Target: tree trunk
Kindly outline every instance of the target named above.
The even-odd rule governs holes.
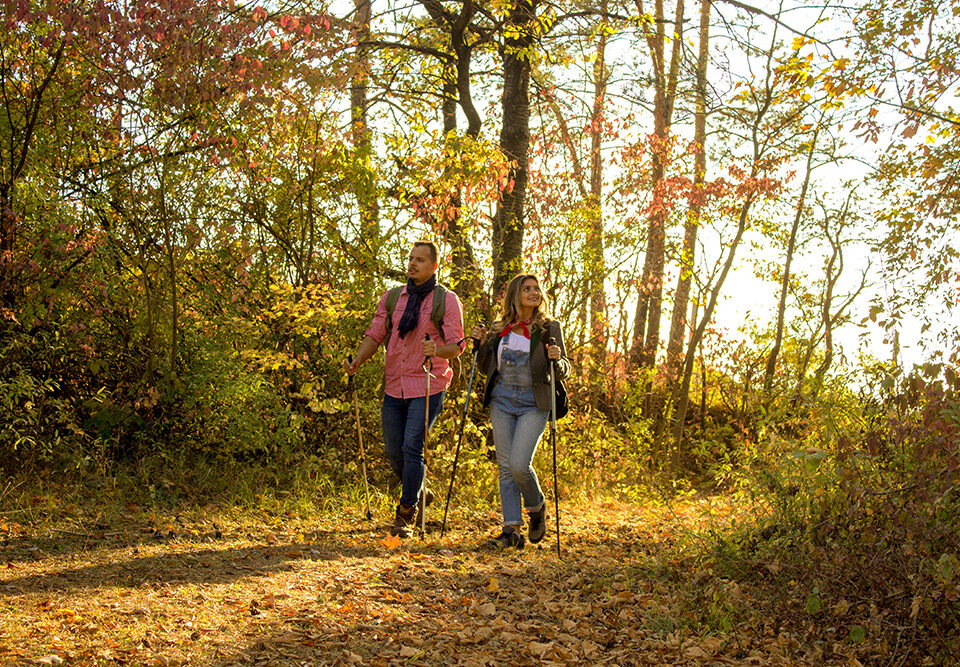
[[[468,120],[467,136],[475,139],[479,136],[482,121],[472,102],[470,83],[470,68],[472,48],[465,39],[465,32],[474,14],[473,0],[463,0],[461,11],[450,26],[451,46],[456,56],[455,65],[444,68],[444,98],[443,109],[444,135],[448,136],[457,129],[456,111],[458,103]],[[461,225],[460,214],[462,203],[461,187],[458,187],[446,209],[444,231],[452,251],[452,266],[451,285],[464,302],[475,299],[481,295],[482,280],[472,246]]]
[[[818,392],[822,386],[824,378],[832,363],[834,356],[834,350],[833,331],[835,323],[842,315],[846,309],[863,290],[867,284],[865,269],[859,289],[855,290],[834,313],[830,312],[836,286],[844,269],[843,245],[840,235],[850,208],[850,198],[838,218],[838,227],[835,234],[830,234],[829,223],[829,218],[824,220],[824,233],[832,247],[832,253],[825,271],[825,288],[823,306],[821,313],[822,320],[825,331],[825,352],[823,360],[815,372],[815,388]]]
[[[782,277],[777,316],[777,322],[774,342],[766,364],[763,387],[764,394],[769,397],[771,392],[778,358],[781,349],[785,320],[786,301],[789,284],[791,265],[796,246],[796,241],[812,170],[812,162],[818,134],[818,128],[813,134],[808,152],[806,170],[788,242]]]
[[[60,40],[49,68],[44,74],[38,85],[31,86],[30,100],[22,116],[23,126],[15,125],[12,118],[18,116],[11,107],[13,103],[7,97],[7,84],[11,83],[18,88],[25,82],[12,79],[7,65],[0,66],[0,85],[4,92],[4,114],[9,126],[5,128],[8,135],[0,154],[0,178],[4,179],[0,184],[0,308],[11,309],[15,306],[17,292],[10,270],[11,254],[15,248],[17,232],[21,220],[15,212],[15,192],[16,186],[27,165],[37,127],[43,123],[40,114],[46,100],[45,94],[63,62],[66,40]]]
[[[12,188],[8,183],[0,184],[0,255],[7,253],[12,252],[15,246],[16,228],[16,217],[13,211],[12,194]]]
[[[0,184],[0,309],[12,309],[15,305],[16,300],[13,277],[10,270],[10,265],[14,248],[18,223],[18,219],[13,210],[11,198],[11,187],[7,184]],[[0,320],[4,323],[8,322],[7,318],[3,316]]]
[[[352,140],[357,162],[361,165],[355,185],[355,192],[360,217],[361,241],[366,245],[371,261],[377,261],[379,242],[379,204],[376,192],[376,183],[372,160],[373,153],[372,136],[368,120],[368,103],[367,96],[370,64],[368,54],[369,47],[363,45],[370,40],[371,14],[371,0],[354,0],[356,15],[355,32],[358,45],[356,52],[357,64],[357,73],[353,76],[350,89],[351,97],[351,118]]]
[[[741,207],[736,235],[730,245],[727,258],[715,285],[711,291],[705,311],[693,333],[685,355],[683,369],[683,379],[678,388],[674,390],[671,404],[676,405],[672,433],[673,446],[670,459],[673,470],[677,470],[680,464],[679,457],[683,434],[683,429],[689,404],[689,394],[696,354],[699,345],[704,333],[712,318],[720,291],[733,264],[737,248],[745,230],[754,195],[749,194]]]
[[[501,289],[522,267],[522,249],[524,229],[524,204],[528,175],[528,157],[530,140],[529,119],[529,98],[530,62],[528,52],[534,43],[536,35],[535,17],[538,0],[518,0],[507,18],[505,27],[511,34],[504,42],[501,52],[503,63],[504,85],[502,97],[502,127],[500,139],[500,150],[513,164],[509,177],[510,182],[501,194],[492,228],[493,294],[495,299]]]
[[[591,356],[594,368],[605,375],[608,323],[604,287],[606,272],[604,253],[604,230],[602,210],[602,172],[601,149],[607,81],[607,70],[605,66],[605,52],[607,41],[607,32],[601,29],[599,34],[593,71],[594,91],[591,144],[590,193],[588,204],[590,227],[586,245],[585,259],[589,277]],[[607,4],[605,0],[601,5],[601,11],[606,13]]]
[[[174,231],[172,227],[172,217],[167,205],[167,196],[169,160],[164,158],[158,180],[159,212],[162,221],[165,258],[167,262],[166,268],[169,274],[170,314],[168,358],[168,363],[166,375],[167,387],[171,392],[174,390],[178,367],[179,319],[179,299],[177,279],[176,253],[175,246],[176,240]]]
[[[687,313],[694,266],[696,242],[704,196],[706,164],[706,76],[709,48],[709,27],[711,7],[711,0],[702,0],[700,16],[700,34],[695,93],[695,168],[693,188],[686,220],[680,270],[671,321],[671,327],[667,349],[666,362],[671,378],[678,378],[682,357],[683,343],[688,330]]]
[[[665,61],[665,25],[663,0],[655,0],[655,32],[645,22],[643,27],[652,59],[655,88],[654,111],[654,125],[651,176],[653,193],[649,218],[646,252],[634,327],[634,337],[631,355],[631,366],[653,368],[659,343],[665,247],[665,226],[669,213],[662,201],[665,175],[664,153],[668,150],[682,42],[683,0],[677,0],[669,68]],[[641,17],[645,14],[642,0],[634,0]]]

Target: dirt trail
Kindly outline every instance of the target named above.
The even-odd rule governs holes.
[[[0,556],[0,664],[273,665],[776,665],[805,664],[797,642],[766,627],[743,623],[725,634],[706,627],[679,601],[678,588],[698,585],[682,579],[665,559],[679,519],[654,510],[608,503],[590,508],[567,508],[563,517],[563,560],[556,558],[552,516],[546,541],[520,551],[497,552],[485,543],[495,532],[496,516],[452,517],[453,531],[440,541],[438,525],[431,525],[427,540],[390,541],[384,522],[375,526],[356,517],[320,525],[282,516],[262,523],[247,521],[217,530],[208,524],[155,526],[132,520],[121,529],[99,528],[31,535],[9,528]]]

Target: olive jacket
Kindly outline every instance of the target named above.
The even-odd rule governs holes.
[[[534,393],[537,405],[541,410],[551,410],[550,381],[550,364],[547,358],[544,341],[552,337],[556,340],[561,352],[561,358],[557,362],[557,384],[568,377],[570,370],[570,362],[567,357],[561,328],[558,321],[551,320],[547,322],[547,332],[545,337],[540,327],[534,327],[531,333],[531,354],[530,359]],[[499,335],[500,331],[490,331],[486,342],[479,348],[477,355],[477,366],[487,377],[484,393],[483,406],[488,408],[491,401],[493,389],[499,376],[498,365],[498,346],[503,339]]]

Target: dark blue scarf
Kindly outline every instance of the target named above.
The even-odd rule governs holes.
[[[407,333],[414,330],[417,326],[422,303],[426,295],[432,292],[436,285],[436,276],[435,274],[419,286],[415,285],[413,279],[409,277],[406,285],[408,298],[404,312],[398,326],[398,332],[401,339],[403,339]]]

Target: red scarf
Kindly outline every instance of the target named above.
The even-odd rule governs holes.
[[[531,335],[527,325],[531,323],[532,319],[526,322],[520,321],[515,321],[506,326],[500,333],[499,336],[501,338],[506,336],[516,328],[521,329],[516,333],[520,333],[529,340]]]

